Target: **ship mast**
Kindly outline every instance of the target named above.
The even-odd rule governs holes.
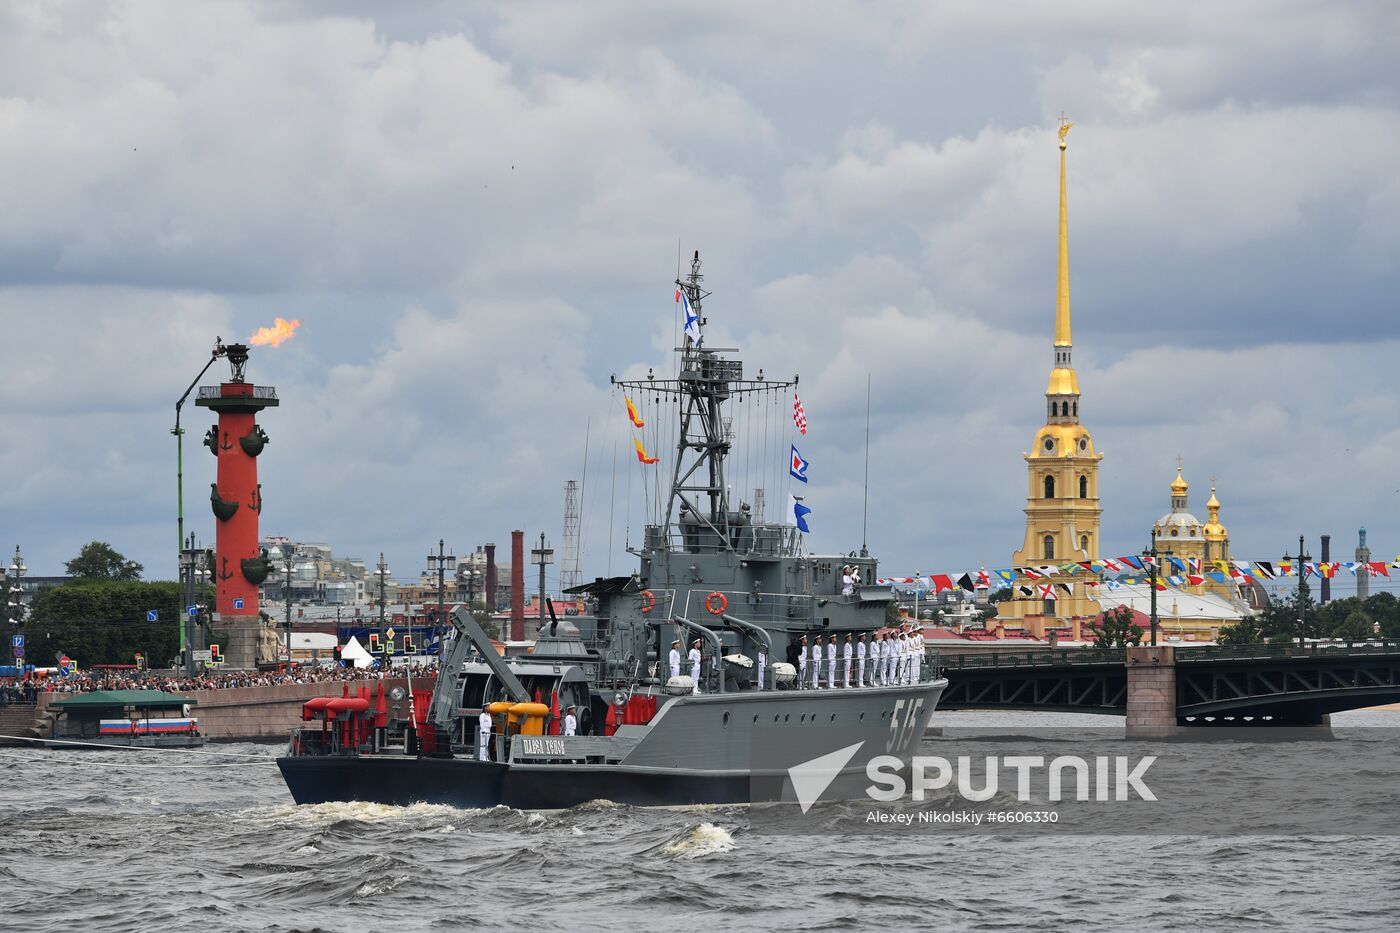
[[[702,303],[711,293],[704,290],[698,249],[694,254],[688,275],[674,284],[688,302],[693,323],[683,334],[677,379],[627,382],[612,380],[625,390],[673,395],[679,397],[680,423],[671,487],[664,520],[664,529],[678,528],[687,547],[710,551],[735,549],[738,513],[731,510],[725,480],[725,462],[731,447],[724,425],[723,406],[730,398],[748,392],[777,392],[796,386],[796,380],[777,382],[763,379],[744,380],[742,361],[721,358],[721,352],[737,352],[736,348],[713,348],[705,345]]]

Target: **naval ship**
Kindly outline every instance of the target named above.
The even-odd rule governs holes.
[[[813,688],[809,671],[800,683],[789,646],[885,629],[891,590],[867,585],[843,594],[843,567],[851,566],[867,582],[877,579],[877,561],[863,548],[846,554],[812,555],[796,525],[763,521],[748,503],[732,504],[725,471],[734,439],[726,432],[725,406],[749,393],[793,392],[796,383],[744,377],[743,363],[705,345],[701,264],[697,250],[687,276],[675,282],[691,306],[675,379],[612,380],[623,392],[667,394],[680,418],[668,499],[631,552],[639,562],[631,575],[597,579],[569,592],[588,601],[587,613],[541,623],[532,653],[502,657],[470,612],[460,606],[450,616],[454,631],[431,696],[405,719],[389,716],[384,694],[309,700],[302,718],[315,724],[296,730],[279,766],[295,802],[364,801],[402,805],[425,801],[464,807],[564,808],[599,799],[632,805],[740,804],[783,797],[787,770],[762,761],[775,738],[809,744],[814,757],[832,750],[821,742],[839,730],[877,731],[865,754],[844,754],[835,776],[859,780],[873,754],[894,755],[906,766],[947,683],[926,663],[908,682],[879,686],[838,686]],[[699,638],[707,656],[696,684],[687,659],[674,677],[668,654],[675,641],[684,649]],[[560,711],[576,709],[577,735],[560,735]]]

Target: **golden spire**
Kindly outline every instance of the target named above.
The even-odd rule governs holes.
[[[1212,476],[1211,485],[1211,496],[1207,503],[1207,507],[1209,511],[1209,519],[1202,529],[1203,536],[1209,541],[1224,541],[1228,536],[1228,530],[1220,521],[1219,515],[1221,504],[1215,494],[1215,480]]]
[[[1066,180],[1066,136],[1072,125],[1062,112],[1061,125],[1058,132],[1061,155],[1060,168],[1060,200],[1059,211],[1058,262],[1055,346],[1072,346],[1068,250]]]
[[[1211,517],[1213,521],[1218,521],[1218,514],[1221,504],[1216,496],[1216,488],[1214,479],[1212,476],[1211,485],[1211,496],[1207,503],[1207,507],[1211,513]]]

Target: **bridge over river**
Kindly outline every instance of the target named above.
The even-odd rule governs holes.
[[[1106,649],[1086,648],[972,651],[934,655],[934,662],[949,678],[949,687],[938,705],[940,709],[1015,709],[1126,715],[1128,734],[1164,733],[1178,726],[1239,725],[1321,725],[1329,712],[1400,702],[1400,641],[1372,641],[1352,644],[1208,646],[1166,646]]]

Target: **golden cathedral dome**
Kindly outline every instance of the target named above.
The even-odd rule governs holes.
[[[1215,493],[1215,484],[1212,480],[1212,494],[1206,505],[1209,511],[1209,519],[1202,531],[1207,540],[1225,540],[1228,536],[1228,532],[1225,526],[1219,521],[1219,513],[1221,505]]]
[[[1174,497],[1184,497],[1188,494],[1189,484],[1184,479],[1182,473],[1182,468],[1179,464],[1176,478],[1171,484],[1170,489]]]

